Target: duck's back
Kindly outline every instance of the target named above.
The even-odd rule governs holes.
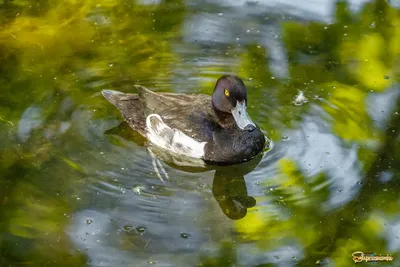
[[[172,128],[180,131],[200,142],[206,142],[212,140],[212,133],[217,123],[211,104],[211,96],[202,94],[185,94],[163,93],[155,93],[144,87],[140,86],[134,86],[138,89],[138,94],[123,93],[109,90],[102,91],[105,98],[119,109],[124,118],[131,127],[145,137],[147,133],[146,126],[146,118],[152,114],[156,114],[160,116],[165,124]]]

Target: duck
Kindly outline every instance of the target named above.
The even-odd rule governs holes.
[[[191,158],[201,161],[206,165],[232,165],[246,162],[254,158],[262,152],[266,144],[266,137],[258,125],[253,122],[247,111],[247,89],[242,79],[235,75],[223,75],[216,82],[212,95],[189,93],[154,92],[142,85],[134,85],[138,93],[125,93],[113,90],[101,90],[102,95],[119,110],[126,123],[135,131],[147,139],[150,144],[173,155]]]

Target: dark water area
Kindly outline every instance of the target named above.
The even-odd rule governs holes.
[[[390,263],[361,263],[360,266],[400,265],[400,2],[394,0],[352,1],[308,0],[210,1],[128,0],[42,1],[0,0],[0,266],[354,266],[352,255],[356,251],[394,256]],[[135,83],[159,92],[211,94],[217,77],[229,73],[239,75],[248,87],[248,113],[271,140],[271,145],[258,157],[246,164],[195,169],[178,167],[156,153],[165,172],[157,173],[144,139],[123,123],[120,113],[101,96],[103,88],[133,93]]]

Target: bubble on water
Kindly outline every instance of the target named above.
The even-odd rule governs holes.
[[[108,65],[109,67],[113,67],[115,65],[113,63],[109,63]]]
[[[133,229],[133,226],[131,225],[124,225],[123,228],[124,231],[129,232]]]
[[[217,16],[223,16],[225,14],[221,12],[217,14],[219,15]]]
[[[294,105],[299,106],[300,106],[308,102],[308,99],[307,99],[302,91],[299,91],[299,94],[295,96],[293,101]]]
[[[200,188],[204,188],[206,185],[207,184],[201,183],[197,186]]]
[[[143,186],[137,185],[133,187],[132,190],[135,194],[140,195],[141,195],[143,189],[145,189],[145,187]]]
[[[373,22],[368,26],[373,29],[373,28],[377,27],[376,26],[375,22]]]
[[[148,229],[146,227],[142,226],[138,226],[137,228],[136,226],[136,231],[140,233],[142,233],[146,231]]]
[[[245,32],[250,33],[250,30],[249,29]]]
[[[318,265],[322,263],[320,262],[322,261],[318,260],[316,261],[316,265]]]
[[[292,258],[293,260],[297,260],[297,257],[293,256]]]
[[[158,263],[155,261],[150,260],[149,262],[148,260],[148,264],[152,265]]]
[[[87,219],[86,222],[89,226],[93,221],[92,219]]]
[[[324,29],[327,30],[328,28],[329,27],[325,26]]]
[[[282,135],[282,140],[286,141],[290,139],[290,137],[285,135],[283,137]]]
[[[239,41],[241,39],[238,37],[237,36],[236,41]]]
[[[186,239],[190,237],[191,236],[187,233],[182,233],[180,234],[181,238],[182,238]]]

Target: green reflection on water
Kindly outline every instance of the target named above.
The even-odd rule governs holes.
[[[212,192],[222,212],[237,221],[229,221],[233,234],[217,240],[220,244],[219,255],[203,254],[197,259],[205,266],[234,266],[238,261],[238,245],[254,241],[254,254],[268,253],[293,240],[303,249],[302,255],[291,260],[299,266],[309,266],[319,262],[333,261],[336,266],[349,266],[351,253],[363,249],[378,253],[391,253],[398,257],[398,251],[388,251],[387,241],[382,235],[386,223],[398,215],[398,204],[400,153],[399,141],[400,105],[397,98],[396,110],[387,115],[389,123],[387,128],[378,128],[367,110],[367,99],[370,94],[386,92],[392,86],[397,86],[400,78],[400,12],[383,0],[377,0],[365,5],[358,13],[351,12],[346,2],[337,2],[334,24],[282,19],[280,36],[288,61],[289,79],[274,77],[269,58],[271,52],[262,44],[254,42],[240,47],[233,43],[220,49],[226,53],[222,60],[237,59],[238,64],[207,64],[197,67],[186,65],[174,45],[183,43],[184,20],[196,14],[184,1],[163,1],[159,4],[142,5],[134,1],[111,0],[85,1],[0,1],[0,140],[0,263],[5,266],[87,266],[88,260],[85,251],[76,248],[65,231],[73,219],[74,212],[90,205],[91,200],[83,197],[85,189],[100,179],[91,173],[105,168],[97,159],[98,152],[112,145],[121,147],[127,144],[115,137],[109,137],[109,145],[97,137],[112,127],[105,123],[92,126],[92,122],[120,119],[119,113],[98,94],[101,89],[109,88],[129,92],[134,82],[159,90],[175,91],[174,85],[184,88],[186,80],[174,81],[175,66],[181,64],[193,74],[195,92],[211,93],[213,84],[222,72],[234,72],[243,77],[249,88],[249,112],[275,142],[279,142],[285,130],[299,128],[305,114],[315,105],[321,108],[321,117],[345,148],[356,144],[363,178],[358,195],[343,206],[328,212],[320,205],[329,198],[329,173],[323,172],[309,177],[300,169],[294,159],[284,156],[278,160],[274,179],[265,179],[262,184],[276,188],[269,193],[253,197],[257,203],[269,203],[254,206],[241,176],[230,179],[233,172],[216,172]],[[120,245],[134,253],[141,251],[135,244],[148,243],[135,237]],[[292,105],[293,98],[299,90],[305,92],[309,102],[301,106]],[[124,138],[144,145],[134,132],[125,131]],[[384,171],[392,173],[393,179],[384,184],[377,177]],[[187,44],[189,50],[202,54],[201,44]],[[277,253],[263,266],[282,260]],[[200,216],[214,216],[206,210],[199,211]],[[242,206],[237,206],[237,199],[247,199]],[[171,192],[163,192],[164,196],[173,197]]]

